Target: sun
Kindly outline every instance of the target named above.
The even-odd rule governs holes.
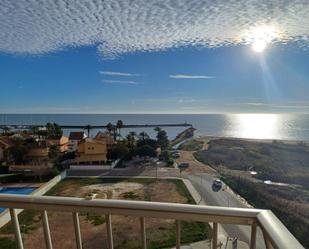
[[[262,25],[264,26],[258,26],[251,29],[247,32],[245,33],[245,37],[246,43],[251,45],[252,50],[257,53],[261,53],[268,47],[271,42],[278,38],[278,31],[272,26]]]
[[[262,40],[259,40],[255,41],[252,45],[252,50],[257,53],[260,53],[264,51],[267,46],[268,45],[266,41]]]

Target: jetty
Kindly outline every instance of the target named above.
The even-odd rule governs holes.
[[[121,129],[130,128],[145,128],[166,127],[193,127],[192,124],[186,123],[165,123],[161,124],[125,124],[121,126]],[[87,130],[89,135],[90,130],[95,129],[109,129],[111,125],[62,125],[56,124],[58,125],[63,129],[72,129]],[[8,129],[12,129],[21,130],[21,129],[28,130],[39,128],[38,129],[46,127],[46,125],[38,124],[40,125],[34,124],[12,124],[8,125],[0,125],[0,129],[4,130]],[[114,128],[117,125],[113,125]]]

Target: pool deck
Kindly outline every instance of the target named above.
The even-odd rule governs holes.
[[[44,184],[45,183],[3,183],[5,184],[0,184],[0,187],[10,187],[14,188],[25,187],[29,187],[38,188]]]

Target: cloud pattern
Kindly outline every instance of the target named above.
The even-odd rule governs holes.
[[[247,42],[244,35],[254,27],[261,25],[271,25],[277,27],[281,35],[276,39],[282,42],[296,41],[303,45],[307,46],[309,42],[309,0],[303,0],[176,0],[92,0],[76,1],[64,0],[60,1],[48,0],[0,0],[0,52],[19,54],[42,54],[61,50],[69,47],[90,46],[97,46],[99,52],[106,57],[114,57],[121,54],[139,51],[154,51],[183,46],[197,46],[216,47],[243,44]]]
[[[103,83],[114,84],[128,84],[135,85],[139,83],[135,81],[119,80],[102,80]]]
[[[99,73],[103,75],[110,76],[122,76],[127,77],[138,76],[141,74],[126,73],[122,72],[106,71],[100,71]]]
[[[188,75],[182,74],[179,74],[175,75],[169,75],[169,78],[178,79],[213,79],[214,77],[215,76],[199,75]]]

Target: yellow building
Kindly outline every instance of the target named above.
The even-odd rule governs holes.
[[[81,140],[78,144],[75,161],[78,164],[101,164],[107,161],[107,146],[105,141],[90,138],[86,138],[82,140]]]
[[[107,146],[107,149],[110,150],[111,150],[113,146],[115,143],[114,138],[110,135],[108,133],[99,131],[95,137],[95,140],[99,140],[105,142]]]

